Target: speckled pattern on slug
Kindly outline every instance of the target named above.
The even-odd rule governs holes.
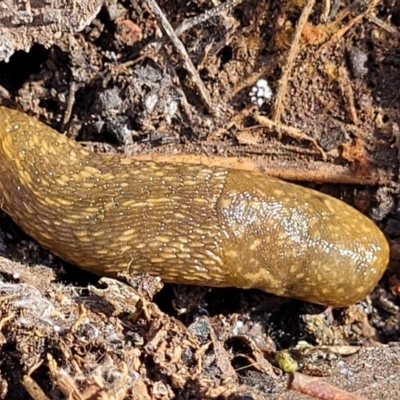
[[[370,220],[343,202],[317,192],[254,172],[246,172],[206,166],[148,162],[91,153],[38,121],[19,112],[0,107],[0,205],[27,233],[60,257],[97,274],[114,275],[119,271],[144,272],[160,276],[167,282],[262,289],[275,294],[335,306],[346,306],[364,297],[376,284],[387,266],[389,251],[385,237]]]
[[[343,305],[355,302],[371,290],[382,275],[388,263],[388,245],[383,235],[372,222],[363,215],[346,204],[336,199],[309,189],[271,178],[267,182],[260,176],[240,171],[230,171],[225,183],[224,194],[220,201],[222,219],[228,234],[229,242],[235,241],[237,250],[232,258],[228,255],[225,259],[249,287],[257,287],[265,290],[266,286],[274,287],[273,293],[288,297],[292,296],[316,303]],[[231,247],[226,242],[223,247]]]

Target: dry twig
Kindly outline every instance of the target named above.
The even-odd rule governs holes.
[[[63,119],[62,123],[61,132],[65,132],[67,124],[69,123],[72,113],[72,109],[75,102],[75,97],[76,93],[80,86],[79,85],[76,81],[71,81],[69,85],[69,92],[67,101],[67,105],[65,110]]]
[[[342,37],[354,26],[358,23],[362,21],[365,16],[369,15],[372,11],[380,2],[380,0],[372,0],[365,11],[355,17],[348,22],[344,27],[340,29],[326,42],[317,50],[321,53],[325,51],[329,46],[336,42]],[[339,21],[340,17],[336,20]]]
[[[292,42],[287,61],[287,63],[283,69],[283,73],[279,83],[278,91],[276,97],[273,109],[272,120],[276,123],[280,121],[281,115],[283,111],[283,100],[287,90],[288,79],[293,67],[295,59],[298,53],[300,48],[299,44],[301,37],[302,32],[312,10],[316,0],[308,0],[306,5],[303,10],[301,15],[297,26],[295,35]]]
[[[338,68],[339,76],[339,83],[341,92],[346,104],[348,108],[349,115],[354,125],[358,125],[359,121],[356,110],[354,97],[354,93],[349,75],[347,69],[342,66]]]
[[[199,91],[200,95],[208,110],[213,116],[216,113],[212,103],[210,95],[199,75],[197,70],[193,64],[183,44],[176,34],[173,28],[163,12],[155,0],[147,0],[147,4],[149,8],[156,18],[162,27],[165,33],[171,40],[182,59],[185,67],[191,75],[195,84]]]
[[[368,16],[368,20],[384,30],[391,34],[391,35],[399,37],[400,35],[400,34],[399,30],[394,27],[395,26],[390,25],[384,21],[380,19],[373,14],[369,15]]]
[[[40,386],[37,383],[32,377],[28,375],[24,375],[22,379],[21,378],[21,383],[24,388],[34,400],[50,400],[48,396],[44,393]]]
[[[309,136],[300,130],[294,127],[289,126],[282,124],[278,121],[272,120],[267,117],[260,115],[257,111],[253,116],[257,122],[261,125],[277,131],[280,137],[283,132],[294,139],[299,141],[304,140],[311,142],[314,146],[319,152],[324,160],[326,160],[327,156],[325,152],[319,145],[315,139]]]
[[[192,18],[185,19],[175,30],[176,35],[179,36],[186,31],[197,25],[206,21],[212,18],[221,14],[221,13],[230,11],[233,7],[241,3],[244,0],[227,0],[226,2],[218,6],[211,9],[207,10],[203,13]]]

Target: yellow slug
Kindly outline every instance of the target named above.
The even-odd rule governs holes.
[[[200,165],[188,165],[173,163],[158,163],[92,153],[49,127],[20,112],[0,107],[0,205],[28,234],[59,257],[97,274],[115,276],[119,271],[144,272],[159,276],[167,282],[223,287],[256,288],[278,295],[331,306],[347,306],[365,297],[380,279],[388,264],[389,250],[385,237],[372,221],[341,201],[318,192],[258,173]]]

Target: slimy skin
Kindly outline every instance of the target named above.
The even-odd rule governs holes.
[[[49,127],[20,112],[0,107],[0,205],[28,234],[56,255],[80,267],[100,275],[116,276],[118,272],[126,271],[132,274],[142,272],[160,276],[165,282],[223,287],[256,288],[278,295],[330,306],[348,306],[365,297],[379,281],[388,264],[389,246],[382,232],[366,217],[341,201],[318,192],[258,173],[197,165],[151,162],[92,153]]]

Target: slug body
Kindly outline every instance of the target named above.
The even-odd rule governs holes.
[[[380,279],[388,264],[389,250],[385,237],[372,221],[341,201],[323,194],[258,173],[195,165],[150,162],[92,153],[38,121],[20,112],[0,107],[0,205],[28,234],[61,258],[97,274],[113,276],[122,271],[158,275],[167,282],[224,287],[257,288],[278,295],[331,306],[347,306],[365,297]]]

